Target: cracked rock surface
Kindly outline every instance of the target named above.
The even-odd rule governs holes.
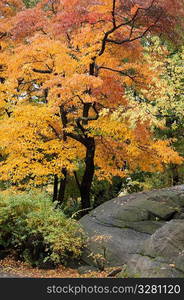
[[[101,205],[95,209],[89,214],[83,217],[80,221],[88,237],[88,244],[83,254],[83,259],[86,263],[100,267],[104,265],[107,266],[118,266],[126,264],[126,277],[184,277],[184,185],[179,186],[146,192],[136,193],[113,199]],[[119,277],[125,275],[122,272]]]

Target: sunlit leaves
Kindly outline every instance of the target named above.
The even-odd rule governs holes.
[[[150,45],[148,41],[141,43],[141,38],[156,32],[165,33],[166,29],[170,33],[171,25],[174,26],[178,18],[174,15],[177,4],[176,0],[169,7],[165,1],[128,1],[60,0],[43,0],[31,8],[26,9],[21,1],[12,1],[7,7],[4,0],[0,5],[2,17],[0,24],[1,49],[0,58],[1,62],[0,73],[1,78],[0,89],[0,111],[1,115],[0,128],[1,149],[4,159],[0,164],[1,179],[16,182],[30,181],[35,184],[44,184],[54,173],[62,177],[62,168],[66,168],[70,174],[79,167],[85,158],[86,144],[89,138],[94,138],[96,147],[95,158],[95,173],[100,178],[110,178],[115,175],[124,176],[138,168],[149,171],[160,170],[170,162],[181,163],[182,159],[171,148],[171,140],[160,141],[153,138],[153,127],[164,127],[164,121],[157,118],[158,113],[175,107],[178,114],[183,110],[181,93],[182,77],[182,63],[183,53],[167,57],[168,51],[162,46],[157,38],[153,38]],[[163,12],[162,18],[156,14]],[[16,9],[12,13],[13,5]]]

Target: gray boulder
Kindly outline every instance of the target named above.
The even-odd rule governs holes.
[[[184,220],[172,220],[167,223],[159,229],[148,239],[144,243],[141,251],[141,255],[136,256],[132,256],[130,260],[128,261],[126,271],[129,276],[154,277],[184,277]]]
[[[153,257],[160,256],[162,257],[171,258],[175,257],[179,255],[184,256],[184,221],[182,220],[171,220],[171,221],[167,223],[162,227],[155,232],[144,244],[143,249],[143,254],[146,255]]]
[[[125,264],[127,265],[127,274],[129,273],[130,277],[135,276],[145,277],[150,276],[172,277],[183,276],[184,269],[176,267],[179,265],[184,265],[183,258],[184,242],[184,221],[183,217],[184,213],[184,185],[180,186],[146,192],[137,193],[113,199],[101,205],[82,218],[80,222],[84,229],[88,238],[88,242],[83,254],[83,260],[87,263],[102,268],[105,266],[119,266]],[[163,270],[159,274],[158,270]],[[175,261],[172,260],[175,255]],[[176,244],[178,245],[176,250]]]
[[[119,279],[120,278],[128,277],[130,278],[134,277],[139,278],[182,278],[184,277],[184,273],[177,269],[176,269],[174,264],[170,263],[165,259],[158,257],[154,258],[146,256],[143,256],[135,254],[130,259],[122,272],[118,274]]]
[[[119,228],[115,226],[105,224],[101,224],[91,216],[87,217],[86,215],[81,222],[87,234],[88,238],[88,243],[86,248],[83,252],[82,258],[86,263],[91,264],[98,267],[103,269],[104,266],[118,266],[127,262],[132,254],[138,253],[143,241],[149,237],[149,234],[138,232],[134,230],[127,228]]]

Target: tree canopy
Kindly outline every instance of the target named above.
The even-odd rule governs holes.
[[[152,37],[159,35],[160,39],[175,42],[179,40],[183,18],[183,1],[175,0],[145,0],[102,0],[43,0],[39,1],[3,0],[0,5],[1,20],[0,25],[0,83],[0,132],[2,160],[0,166],[1,180],[10,180],[14,183],[42,185],[53,175],[60,179],[64,193],[67,175],[74,175],[80,192],[83,210],[90,208],[90,192],[94,176],[110,180],[114,175],[124,177],[138,168],[145,171],[162,170],[164,165],[170,163],[181,164],[184,159],[171,147],[172,139],[154,137],[153,126],[164,127],[164,121],[156,117],[161,108],[168,110],[171,102],[175,108],[174,100],[170,95],[177,92],[177,86],[170,85],[169,93],[165,93],[168,85],[166,78],[160,79],[166,64],[153,62],[153,56],[161,59],[161,55],[153,46],[151,55],[146,49]],[[80,179],[77,172],[82,167],[84,171]],[[167,50],[163,47],[162,51],[166,54]],[[174,76],[171,81],[175,83]],[[143,102],[140,95],[144,96]]]

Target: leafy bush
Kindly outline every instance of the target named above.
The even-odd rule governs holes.
[[[19,257],[29,262],[34,266],[38,266],[48,261],[49,261],[55,264],[60,263],[66,263],[68,259],[79,259],[84,242],[82,230],[79,225],[75,220],[66,217],[61,210],[55,209],[55,204],[52,203],[48,195],[43,193],[22,193],[15,195],[0,195],[0,245],[7,249],[13,250]]]

